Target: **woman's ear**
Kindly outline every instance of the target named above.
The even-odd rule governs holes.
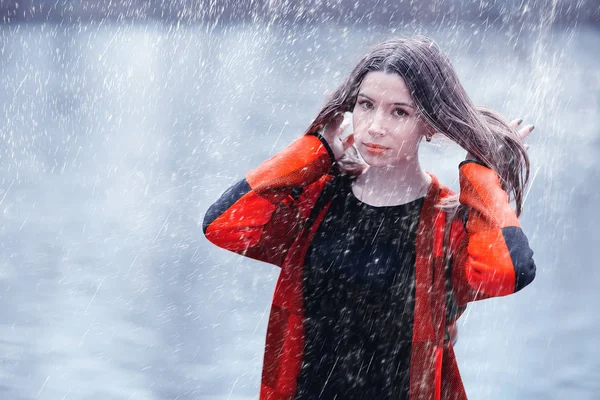
[[[426,140],[426,141],[430,142],[432,138],[435,134],[436,133],[435,129],[428,124],[426,124],[426,127],[424,136]]]
[[[434,128],[428,124],[426,125],[427,127],[427,132],[428,136],[431,136],[435,135],[436,131],[435,128]]]
[[[435,128],[433,127],[421,113],[418,113],[418,119],[419,119],[422,126],[423,128],[425,138],[433,136],[436,132]]]

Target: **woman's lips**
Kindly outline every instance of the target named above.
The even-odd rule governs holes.
[[[365,143],[363,143],[363,144],[367,150],[368,151],[372,153],[378,154],[382,153],[388,149],[389,148],[383,147],[377,147],[371,146]]]

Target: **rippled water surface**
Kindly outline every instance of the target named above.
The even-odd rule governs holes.
[[[31,24],[2,26],[0,97],[3,113],[0,154],[0,399],[255,399],[258,395],[267,319],[278,269],[219,249],[205,240],[200,225],[204,212],[230,184],[301,134],[322,103],[326,92],[334,89],[368,45],[389,34],[365,28],[307,27],[293,32],[240,25],[210,29],[191,26],[90,24],[86,25]],[[460,323],[457,357],[467,392],[472,399],[595,399],[600,391],[600,319],[598,315],[600,273],[597,265],[600,171],[600,71],[600,32],[589,28],[541,31],[514,44],[509,34],[465,27],[445,31],[431,28],[427,31],[448,53],[473,100],[497,109],[511,119],[520,116],[537,127],[530,136],[533,184],[527,196],[522,225],[535,252],[538,275],[532,285],[516,295],[472,304]],[[449,142],[435,141],[422,147],[422,163],[444,183],[457,189],[457,166],[465,153]]]

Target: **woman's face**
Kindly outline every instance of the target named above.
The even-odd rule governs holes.
[[[398,75],[377,71],[367,73],[360,86],[356,103],[353,112],[354,140],[360,154],[367,164],[374,167],[391,166],[402,163],[417,155],[418,145],[422,137],[429,132],[428,125],[417,111],[403,79]],[[374,149],[370,144],[384,147]]]

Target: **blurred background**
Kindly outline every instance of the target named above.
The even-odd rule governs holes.
[[[327,94],[339,84],[370,45],[395,35],[428,34],[450,57],[473,102],[494,108],[510,119],[520,117],[537,127],[529,137],[532,173],[521,222],[534,250],[538,273],[534,283],[516,295],[473,303],[460,321],[456,353],[469,399],[598,399],[600,395],[600,275],[598,263],[600,162],[600,3],[596,0],[499,1],[293,0],[218,1],[154,0],[0,1],[0,102],[2,111],[0,165],[0,399],[254,399],[258,397],[268,315],[279,268],[218,249],[204,238],[200,225],[207,208],[237,179],[300,136],[315,116]],[[458,165],[466,152],[439,137],[421,147],[421,162],[444,183],[458,191]]]

